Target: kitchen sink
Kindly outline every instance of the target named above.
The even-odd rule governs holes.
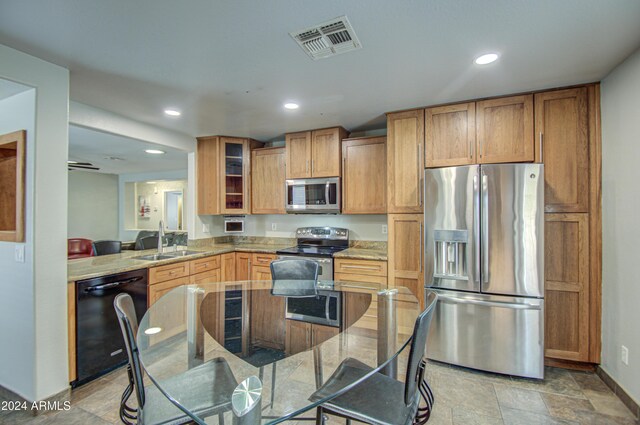
[[[201,253],[202,252],[198,251],[182,250],[184,251],[180,251],[164,253],[163,256],[170,256],[171,258],[187,256]]]
[[[176,255],[170,255],[166,253],[164,254],[154,254],[146,255],[135,257],[132,258],[134,259],[148,261],[156,261],[168,259],[176,258]]]

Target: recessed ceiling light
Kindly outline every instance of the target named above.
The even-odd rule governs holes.
[[[290,102],[291,103],[286,103],[284,104],[284,108],[292,110],[298,109],[299,108],[299,104]]]
[[[149,181],[145,183],[149,184],[155,184],[158,182],[154,181]]]
[[[153,149],[148,149],[144,151],[149,154],[165,154],[165,151]]]
[[[150,335],[156,334],[162,331],[162,328],[158,327],[153,327],[146,329],[144,332],[145,334]]]
[[[173,116],[180,116],[181,114],[181,112],[177,110],[173,109],[165,109],[164,112],[166,115]]]
[[[66,162],[69,164],[75,164],[79,163],[77,161],[69,160]]]
[[[480,56],[476,58],[474,62],[479,65],[485,65],[493,62],[497,60],[499,56],[495,53],[488,53],[490,54],[485,54]]]

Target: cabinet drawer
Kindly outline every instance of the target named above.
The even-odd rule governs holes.
[[[189,275],[189,263],[185,261],[180,263],[150,268],[148,276],[149,278],[149,285],[170,280],[175,279]]]
[[[216,282],[221,282],[221,268],[215,269],[196,274],[190,276],[190,284],[202,284]]]
[[[155,284],[149,286],[148,293],[148,305],[149,307],[155,303],[159,298],[171,290],[179,286],[189,284],[189,277],[185,276],[177,279],[170,280],[163,282]]]
[[[255,253],[253,254],[252,255],[252,264],[253,266],[264,265],[268,265],[274,260],[278,257],[277,256],[272,254],[263,254]]]
[[[334,273],[344,273],[377,276],[384,276],[386,280],[387,272],[387,262],[383,261],[362,260],[350,259],[336,259],[334,266]]]
[[[190,262],[190,274],[195,274],[221,268],[220,257],[221,256],[217,255],[194,260]]]
[[[334,280],[337,281],[346,282],[369,283],[376,283],[386,287],[388,283],[386,275],[381,275],[377,276],[373,275],[353,274],[349,273],[342,273],[334,272]]]

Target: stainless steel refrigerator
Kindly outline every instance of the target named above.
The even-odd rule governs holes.
[[[543,164],[492,164],[430,169],[425,170],[425,250],[425,287],[438,293],[439,299],[431,326],[427,347],[427,357],[434,360],[492,372],[543,379],[544,369],[544,187]]]

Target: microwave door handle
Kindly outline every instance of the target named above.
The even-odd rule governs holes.
[[[329,191],[330,183],[331,182],[327,182],[325,186],[325,205],[328,206],[329,204],[329,195],[330,189]]]
[[[330,296],[328,296],[326,297],[325,310],[325,317],[328,323],[329,321],[330,323],[330,311],[329,307],[330,303]]]

